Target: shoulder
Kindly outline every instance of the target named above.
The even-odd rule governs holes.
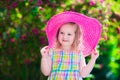
[[[84,59],[85,57],[82,51],[77,51],[78,55],[79,53],[80,59]]]
[[[53,51],[54,51],[53,48],[49,48],[49,55],[52,55]]]
[[[62,50],[61,49],[49,48],[49,55],[52,56],[56,54],[59,54]]]
[[[53,48],[54,53],[55,52],[59,52],[63,50],[58,48],[57,48]]]
[[[61,49],[51,48],[49,48],[49,51],[50,53],[57,52],[61,51]]]

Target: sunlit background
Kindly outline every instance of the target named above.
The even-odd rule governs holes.
[[[46,80],[47,78],[41,73],[40,68],[40,62],[41,56],[39,50],[44,46],[48,44],[47,39],[45,33],[45,26],[50,17],[58,13],[69,10],[78,12],[97,19],[101,22],[102,26],[102,33],[101,38],[97,47],[98,52],[99,51],[100,55],[96,62],[95,66],[93,70],[90,75],[83,80],[120,80],[120,0],[0,0],[0,80]],[[86,61],[90,60],[87,56]]]

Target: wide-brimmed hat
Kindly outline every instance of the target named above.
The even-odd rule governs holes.
[[[73,22],[79,25],[80,29],[82,33],[82,38],[81,42],[82,44],[80,45],[80,49],[84,55],[84,56],[88,56],[90,53],[96,46],[97,45],[100,38],[101,32],[101,25],[98,20],[95,19],[79,13],[77,12],[69,11],[65,11],[67,12],[64,12],[57,14],[52,17],[51,18],[48,22],[46,26],[46,33],[48,40],[49,45],[47,45],[51,48],[53,47],[57,32],[60,27],[61,26],[66,23],[71,22]]]

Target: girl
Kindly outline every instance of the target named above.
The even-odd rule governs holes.
[[[49,76],[48,79],[49,80],[82,80],[82,76],[83,78],[85,77],[90,73],[94,66],[95,62],[99,55],[96,51],[95,49],[92,49],[90,53],[89,51],[89,55],[91,52],[91,58],[87,65],[85,61],[85,55],[83,54],[84,50],[80,49],[81,43],[84,44],[82,39],[81,41],[80,39],[84,37],[82,34],[83,30],[81,30],[81,25],[77,24],[76,22],[67,20],[69,22],[64,21],[64,23],[62,22],[64,24],[59,25],[57,30],[56,31],[56,36],[53,40],[55,41],[52,44],[52,48],[50,45],[48,46],[43,47],[41,50],[42,59],[41,60],[41,70],[44,75]],[[73,11],[72,13],[74,13]],[[50,40],[49,41],[50,43]]]

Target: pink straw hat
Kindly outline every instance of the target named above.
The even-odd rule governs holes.
[[[70,11],[65,11],[67,12],[64,12],[54,15],[48,22],[46,26],[46,32],[49,44],[49,47],[52,48],[56,37],[57,32],[60,26],[64,24],[69,22],[73,22],[79,25],[80,29],[82,33],[82,38],[81,42],[80,49],[84,55],[84,56],[88,56],[90,53],[96,46],[97,45],[100,38],[101,32],[101,25],[98,20],[89,17],[79,13]]]

